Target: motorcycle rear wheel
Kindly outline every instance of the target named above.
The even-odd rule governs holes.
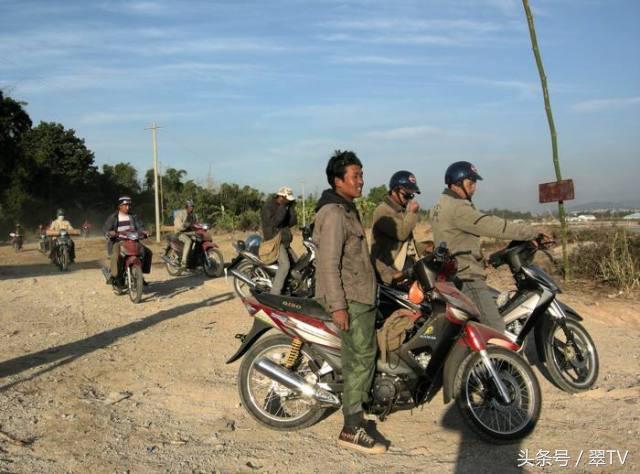
[[[262,357],[266,357],[277,363],[282,364],[286,359],[291,343],[291,339],[283,334],[276,334],[264,338],[251,347],[242,360],[239,371],[238,380],[239,395],[243,405],[252,417],[262,424],[272,429],[284,431],[299,430],[310,426],[318,422],[326,412],[327,408],[321,407],[313,400],[302,396],[261,374],[254,367],[255,361]],[[309,363],[312,359],[303,345],[300,351],[300,355],[297,362],[294,366],[293,372],[301,376],[311,383],[316,383],[317,377],[310,368]]]
[[[207,253],[208,261],[205,257],[203,267],[204,271],[207,276],[213,278],[219,277],[223,274],[224,270],[224,258],[222,254],[219,250],[212,248],[208,248]]]
[[[271,277],[261,268],[256,266],[248,261],[243,261],[236,267],[236,271],[242,274],[254,282],[267,279],[271,282]],[[249,285],[234,277],[233,285],[236,293],[240,298],[244,298],[250,296]]]
[[[169,258],[175,265],[168,263],[165,264],[168,273],[172,276],[179,276],[182,272],[180,265],[180,255],[176,252],[177,251],[170,246],[165,252],[165,256]]]
[[[129,282],[129,296],[131,301],[136,304],[140,302],[142,297],[143,289],[143,277],[142,268],[136,264],[131,267],[131,278]]]
[[[536,343],[541,343],[545,361],[545,365],[554,384],[568,393],[576,393],[591,389],[597,380],[599,371],[599,358],[595,344],[588,332],[579,322],[571,318],[566,319],[566,327],[573,337],[574,343],[569,343],[566,333],[560,324],[550,317],[544,324],[536,328],[540,333],[536,339]]]
[[[454,386],[456,403],[466,423],[481,437],[493,443],[506,444],[525,437],[533,430],[538,420],[541,408],[541,393],[539,384],[532,370],[523,358],[516,353],[500,347],[487,347],[488,355],[507,390],[512,401],[506,405],[498,393],[497,387],[489,373],[479,353],[473,352],[462,362],[455,377]]]

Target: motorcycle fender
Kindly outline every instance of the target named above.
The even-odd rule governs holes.
[[[273,327],[257,318],[254,318],[253,324],[251,329],[249,333],[245,336],[243,341],[236,353],[229,358],[226,363],[229,364],[234,362],[244,355],[249,348],[262,336],[265,332]]]
[[[471,351],[466,345],[457,343],[451,350],[444,365],[443,374],[443,391],[444,403],[446,404],[454,398],[455,394],[453,393],[455,377],[464,359],[468,356]]]
[[[556,301],[561,308],[563,310],[567,317],[574,319],[578,321],[583,321],[584,319],[583,317],[578,314],[578,312],[568,305],[556,300]]]
[[[212,248],[216,249],[217,247],[218,249],[218,245],[210,241],[205,241],[202,243],[202,247],[205,252],[209,249]]]
[[[230,270],[235,268],[237,264],[243,260],[243,256],[241,255],[236,255],[238,256],[234,257],[227,268],[227,270]]]
[[[134,266],[141,266],[142,264],[140,260],[137,256],[127,256],[125,262],[125,268],[126,268]]]

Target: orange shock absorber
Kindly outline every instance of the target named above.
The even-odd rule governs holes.
[[[292,340],[290,348],[284,363],[284,367],[290,370],[292,369],[298,359],[300,353],[300,349],[302,345],[302,341],[297,338]]]

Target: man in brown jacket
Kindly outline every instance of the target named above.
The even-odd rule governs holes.
[[[445,182],[447,186],[437,204],[432,208],[430,216],[435,243],[446,242],[450,252],[471,251],[469,255],[458,256],[458,276],[463,282],[462,291],[474,301],[480,310],[482,322],[504,332],[505,326],[491,293],[486,283],[484,259],[481,249],[481,237],[490,237],[507,240],[533,240],[541,233],[529,225],[514,223],[499,217],[485,214],[474,207],[472,197],[476,190],[476,182],[482,179],[474,165],[465,161],[459,161],[449,166],[445,174]]]
[[[426,242],[415,242],[413,231],[419,219],[419,203],[413,199],[415,194],[421,194],[415,176],[410,171],[402,170],[393,174],[390,180],[388,193],[375,210],[373,216],[371,257],[376,271],[381,281],[387,284],[391,284],[401,279],[403,270],[407,269],[413,263],[423,254],[427,247]]]
[[[337,441],[343,446],[369,453],[382,453],[387,448],[369,435],[365,429],[363,406],[369,399],[369,394],[374,377],[377,352],[375,329],[377,284],[370,258],[366,236],[353,200],[361,195],[364,182],[361,162],[352,151],[336,152],[328,163],[326,170],[327,178],[331,188],[324,191],[317,205],[314,224],[313,239],[318,246],[316,281],[316,296],[331,314],[333,321],[339,330],[342,342],[342,369],[344,381],[343,402],[344,425]]]

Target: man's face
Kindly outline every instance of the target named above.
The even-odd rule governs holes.
[[[186,209],[188,214],[192,214],[194,209],[194,207],[192,206],[186,206]]]
[[[414,199],[414,193],[411,191],[403,187],[399,187],[395,192],[396,197],[397,195],[397,201],[401,206],[406,207],[410,200]]]
[[[468,179],[464,179],[463,184],[463,186],[467,193],[469,197],[472,197],[476,191],[476,181],[474,180]]]
[[[363,171],[361,167],[354,164],[346,167],[343,180],[336,176],[335,180],[336,192],[345,197],[352,200],[361,196],[364,183],[363,175]]]
[[[124,214],[128,214],[129,213],[130,205],[129,203],[122,203],[124,204],[120,204],[118,208],[120,212]]]

